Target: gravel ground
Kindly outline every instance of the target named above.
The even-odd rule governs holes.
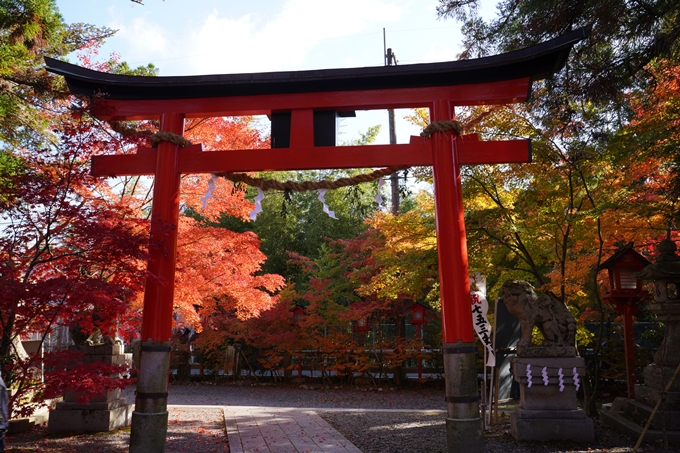
[[[330,386],[302,387],[283,385],[230,385],[173,385],[170,389],[169,405],[216,406],[231,405],[318,408],[321,416],[365,453],[434,453],[446,451],[443,389],[415,388],[373,390]],[[229,451],[222,411],[216,407],[176,407],[170,407],[167,452],[223,453]],[[8,452],[49,452],[110,453],[127,452],[129,441],[129,427],[111,433],[89,434],[61,434],[47,433],[46,428],[40,427],[28,432],[8,437]],[[596,422],[596,441],[591,445],[562,442],[541,443],[535,442],[516,442],[511,436],[508,416],[501,418],[500,423],[489,428],[486,434],[485,451],[492,453],[515,453],[601,452],[618,453],[631,452],[635,440],[612,431]],[[660,444],[644,445],[639,451],[647,453],[658,453],[665,451]],[[134,389],[127,389],[124,394],[131,402]],[[369,411],[330,411],[332,409],[365,409]],[[667,450],[678,452],[680,448],[676,446]],[[372,411],[386,408],[390,412]],[[410,412],[398,412],[399,408]]]
[[[341,433],[364,453],[446,453],[445,419],[442,413],[421,413],[367,412],[361,413],[327,412],[320,414],[325,420]],[[559,453],[563,452],[578,453],[631,453],[636,441],[619,434],[595,422],[596,440],[593,444],[588,444],[569,442],[517,442],[510,434],[510,418],[506,416],[500,419],[498,424],[489,426],[485,434],[485,453]],[[648,453],[660,453],[664,451],[662,445],[642,445],[638,451]],[[679,452],[678,446],[670,446],[668,452]]]
[[[257,406],[315,408],[408,409],[445,409],[443,389],[423,388],[403,388],[395,389],[390,387],[370,388],[320,385],[308,386],[255,384],[239,385],[235,384],[217,385],[174,385],[170,387],[168,404]],[[123,396],[133,401],[133,392],[128,389]]]

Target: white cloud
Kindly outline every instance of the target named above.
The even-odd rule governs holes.
[[[250,72],[260,64],[266,50],[258,46],[253,46],[256,37],[255,24],[251,16],[244,16],[234,19],[220,16],[214,11],[204,21],[197,32],[188,36],[188,45],[182,50],[191,56],[186,62],[193,73],[200,74],[243,72]]]
[[[160,67],[163,75],[205,74],[259,72],[334,67],[338,65],[321,61],[326,54],[318,51],[314,61],[309,60],[310,53],[329,40],[341,40],[368,32],[381,33],[381,27],[387,22],[398,20],[402,13],[402,7],[379,0],[346,0],[342,2],[321,2],[317,0],[289,0],[275,16],[253,13],[245,15],[229,15],[222,12],[227,8],[214,10],[191,23],[186,23],[180,27],[153,22],[153,18],[147,14],[125,23],[111,25],[121,30],[116,37],[125,40],[129,48],[122,58],[129,61],[152,61]],[[329,45],[341,45],[332,41]]]
[[[239,4],[220,0],[204,0],[188,3],[183,0],[166,0],[157,4],[147,3],[142,7],[104,6],[105,0],[91,0],[103,7],[77,8],[74,0],[57,0],[61,4],[70,3],[69,20],[105,24],[119,31],[101,51],[103,57],[112,50],[117,51],[122,59],[134,66],[151,62],[159,67],[162,75],[214,74],[261,72],[371,66],[383,65],[383,27],[387,33],[387,45],[393,48],[401,64],[453,60],[458,52],[455,48],[460,39],[455,34],[455,23],[437,21],[435,11],[438,0],[346,0],[339,2],[324,0],[251,0]],[[107,17],[97,20],[91,15],[96,12]]]
[[[430,62],[451,61],[456,60],[460,53],[460,49],[455,49],[451,47],[438,45],[430,45],[427,50],[420,58],[422,61],[420,62]]]
[[[126,43],[126,54],[123,56],[125,60],[142,61],[152,62],[154,59],[149,56],[167,56],[169,52],[169,43],[171,39],[171,32],[156,22],[149,20],[150,14],[147,13],[123,22],[118,18],[113,21],[110,26],[118,31],[115,36]]]
[[[348,0],[341,2],[321,2],[313,0],[292,0],[278,18],[268,24],[263,31],[263,35],[271,44],[270,48],[273,54],[278,56],[277,63],[283,67],[295,67],[300,66],[310,50],[325,40],[347,37],[366,31],[371,24],[388,22],[398,19],[401,11],[399,7],[376,0]],[[381,30],[378,25],[374,31]]]

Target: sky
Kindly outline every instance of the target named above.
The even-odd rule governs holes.
[[[57,0],[56,4],[67,23],[83,22],[98,26],[106,26],[119,31],[101,48],[100,57],[106,60],[113,51],[133,67],[153,63],[160,71],[159,76],[245,73],[375,66],[384,66],[384,45],[392,49],[400,65],[456,60],[462,39],[460,24],[451,19],[438,19],[436,12],[437,0],[170,0],[143,0],[143,5],[127,0]],[[378,143],[388,143],[387,112],[359,112],[356,119],[342,119],[339,140],[350,141],[371,126],[382,124]],[[402,119],[409,111],[396,111],[398,143],[407,143],[409,135],[416,135],[420,130]],[[486,9],[493,13],[493,1]]]

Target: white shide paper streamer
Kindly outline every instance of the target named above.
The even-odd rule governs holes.
[[[375,197],[375,200],[378,206],[378,210],[382,211],[385,209],[383,197],[382,199],[381,194],[381,190],[382,186],[386,183],[384,179],[381,176],[378,181],[378,186],[377,193]]]
[[[318,189],[318,193],[319,193],[318,199],[323,205],[323,212],[325,212],[329,217],[337,220],[337,218],[334,213],[335,212],[331,211],[325,201],[325,197],[326,189]]]
[[[579,390],[580,386],[579,373],[578,375],[577,369],[575,366],[573,369],[573,381],[577,392]]]
[[[212,174],[210,179],[208,182],[208,187],[204,196],[200,199],[202,203],[202,208],[206,210],[208,200],[212,197],[212,193],[215,189],[216,188],[215,183],[217,180],[217,176],[214,174]]]
[[[565,387],[563,368],[558,368],[559,387],[559,391],[562,392],[564,391]],[[574,367],[572,372],[573,374],[573,381],[576,391],[578,391],[580,387],[580,381],[578,372],[576,367]],[[527,384],[527,388],[531,388],[533,383],[532,380],[532,376],[531,365],[527,363],[526,370]],[[547,367],[542,367],[542,376],[543,382],[545,386],[549,385],[549,375],[548,377]]]
[[[255,207],[250,213],[250,219],[251,221],[255,221],[258,213],[262,212],[262,208],[261,203],[264,197],[264,193],[261,188],[258,187],[257,190],[258,190],[258,194],[257,195],[254,199]]]
[[[530,388],[531,388],[532,384],[532,378],[531,365],[529,364],[527,364],[526,371],[526,375],[528,383],[527,382],[527,387]]]

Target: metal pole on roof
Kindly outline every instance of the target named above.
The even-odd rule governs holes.
[[[399,214],[400,206],[400,199],[399,188],[398,173],[393,173],[390,177],[391,186],[392,212],[395,216]],[[389,134],[390,144],[393,145],[397,143],[395,125],[395,114],[394,109],[388,109]],[[397,65],[396,57],[391,48],[386,48],[385,59],[387,66]],[[386,47],[385,35],[384,37],[384,44]],[[384,28],[383,31],[385,33]]]

